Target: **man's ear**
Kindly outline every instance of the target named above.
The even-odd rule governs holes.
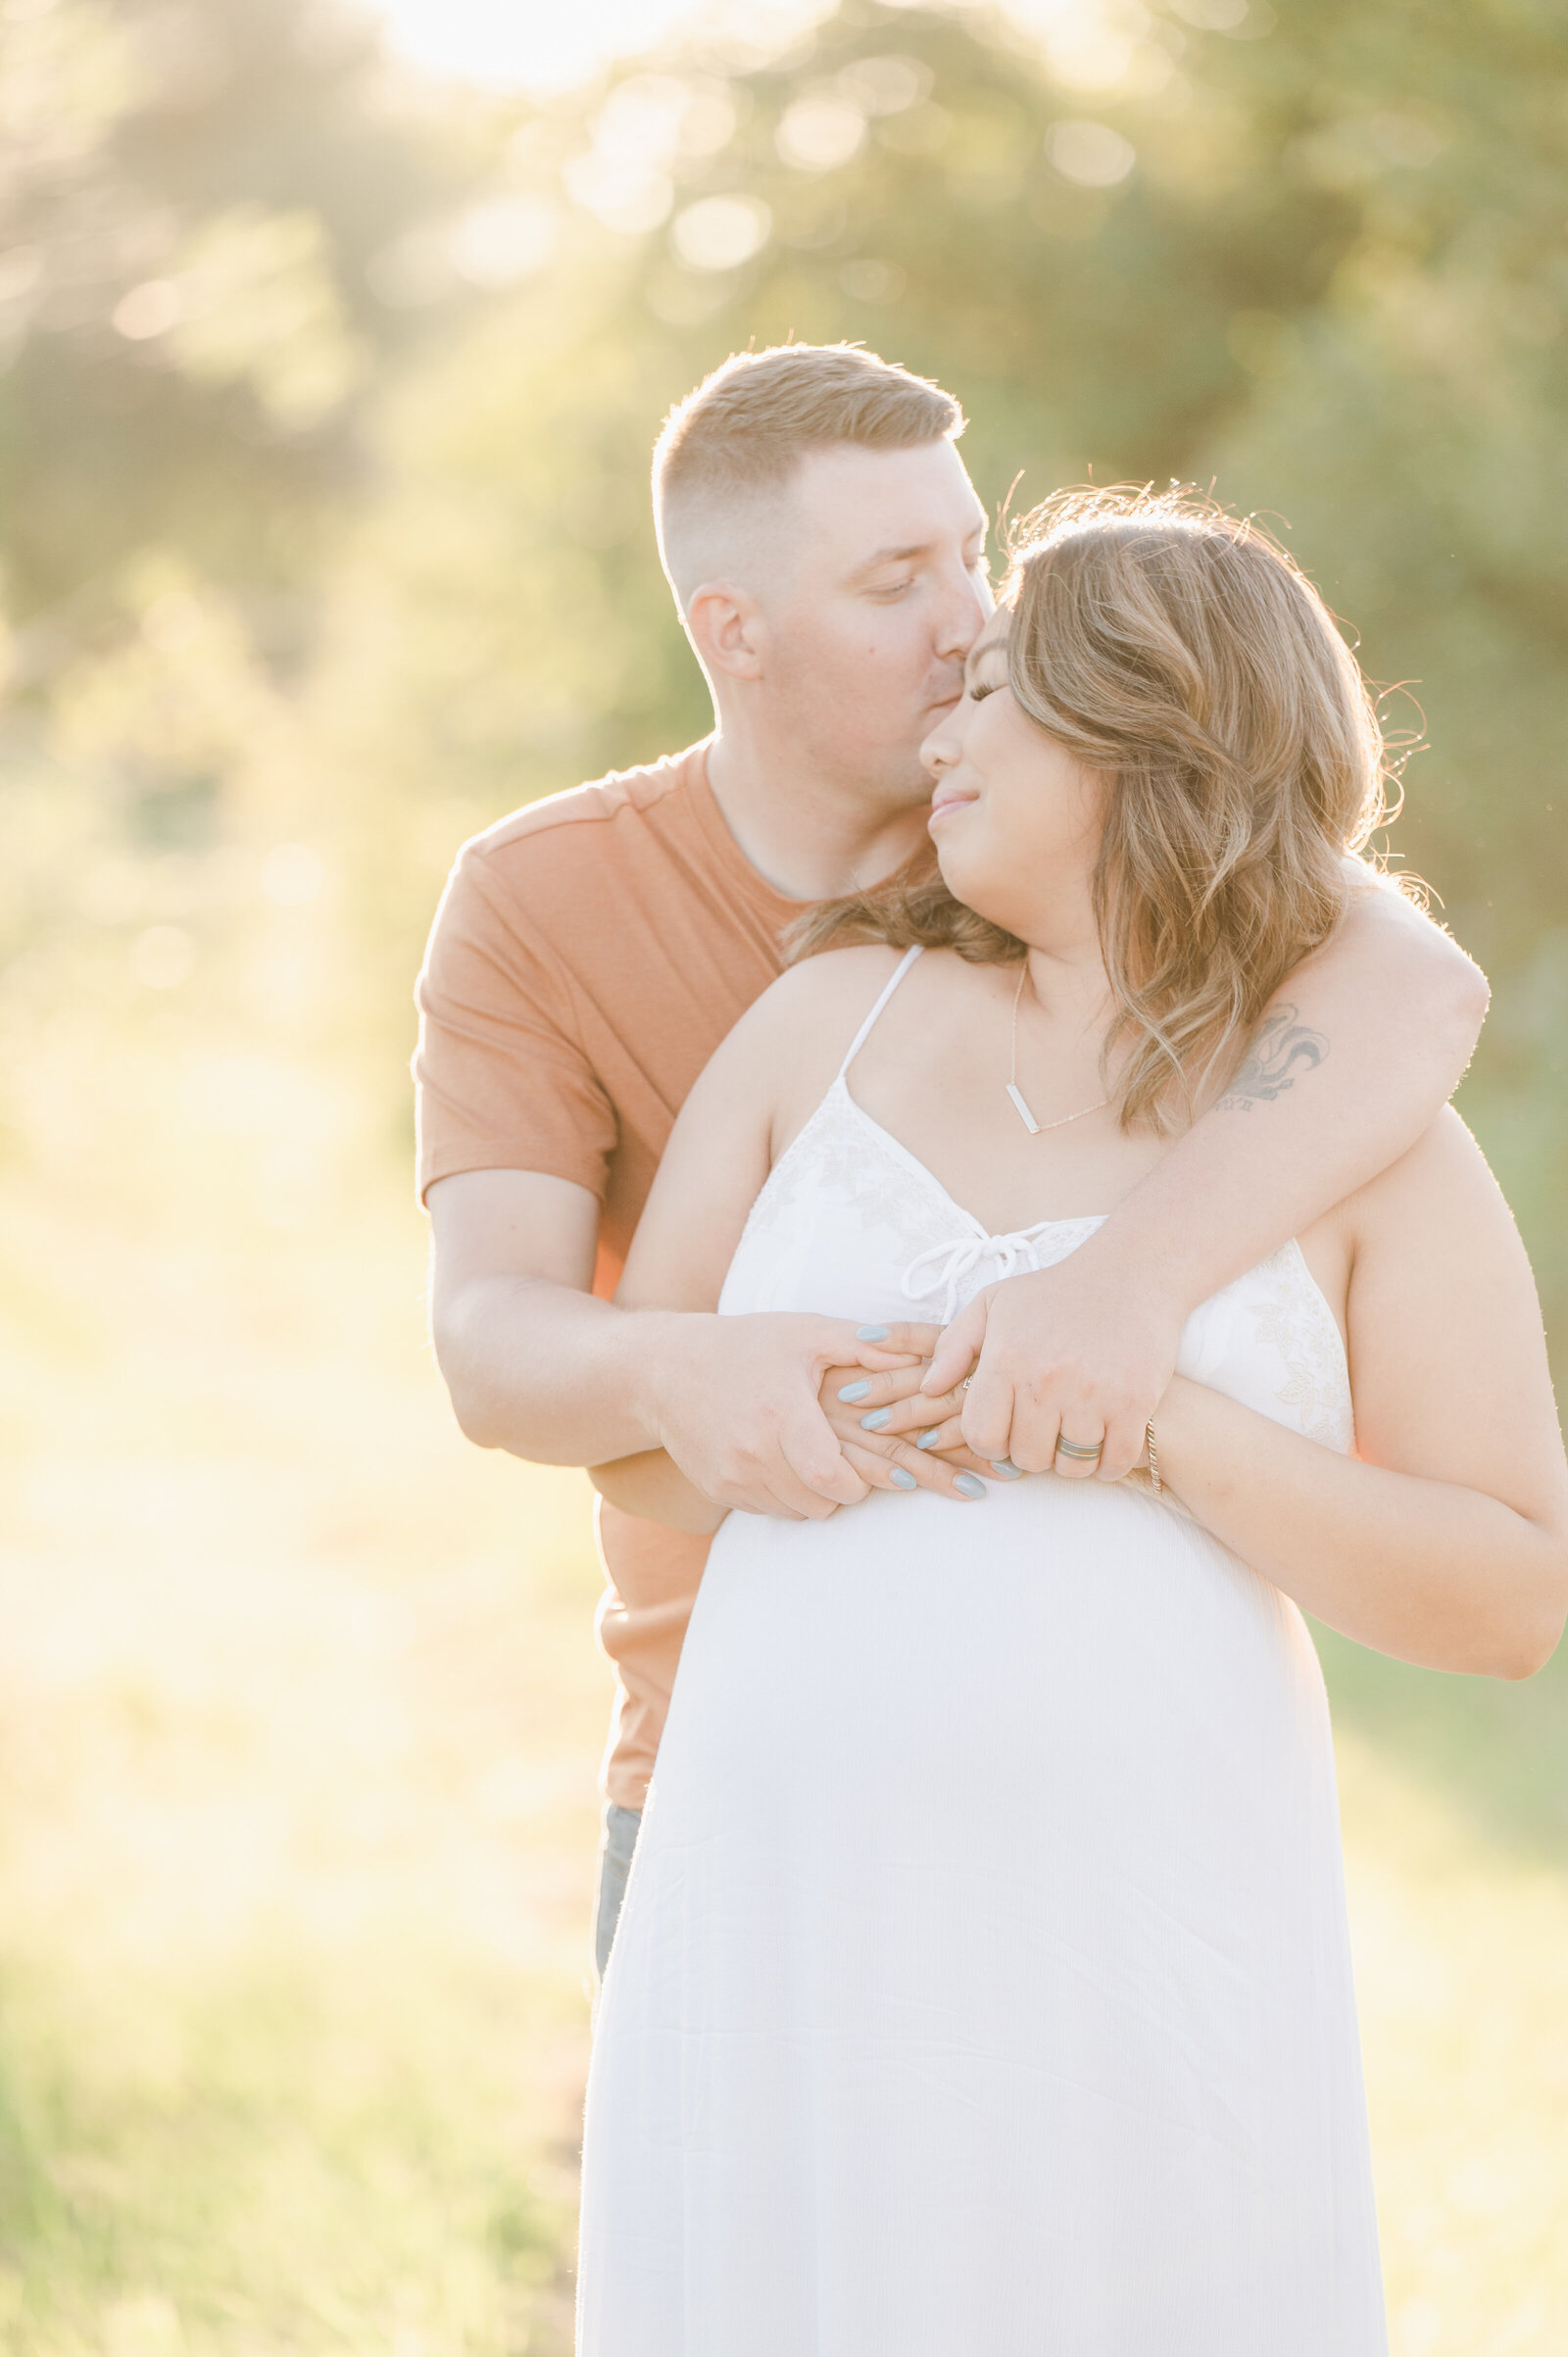
[[[686,623],[694,648],[706,670],[732,678],[754,680],[762,676],[768,635],[765,617],[757,599],[732,583],[718,581],[702,584],[691,597],[686,610]]]

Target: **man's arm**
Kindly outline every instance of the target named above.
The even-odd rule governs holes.
[[[1231,1086],[1087,1243],[1054,1268],[994,1286],[953,1324],[935,1355],[925,1388],[942,1394],[979,1357],[963,1415],[964,1438],[977,1454],[1040,1471],[1053,1464],[1058,1431],[1079,1442],[1105,1438],[1099,1478],[1117,1481],[1139,1460],[1145,1427],[1173,1372],[1182,1325],[1194,1308],[1405,1154],[1435,1118],[1464,1072],[1486,1014],[1486,979],[1456,946],[1410,904],[1389,890],[1360,889],[1331,942],[1298,968],[1271,1005]]]
[[[432,1234],[430,1310],[434,1350],[461,1429],[478,1447],[506,1449],[539,1462],[587,1462],[596,1450],[609,1457],[648,1446],[627,1399],[620,1317],[592,1295],[600,1207],[592,1191],[551,1174],[504,1170],[475,1170],[436,1182],[426,1195]]]
[[[840,1446],[817,1399],[828,1367],[879,1370],[909,1364],[936,1340],[933,1329],[864,1330],[844,1319],[768,1312],[722,1318],[713,1313],[729,1259],[769,1168],[769,1078],[797,1028],[790,1013],[801,983],[778,984],[716,1051],[678,1119],[638,1230],[616,1306],[590,1297],[599,1204],[591,1190],[544,1173],[488,1169],[446,1177],[427,1190],[433,1230],[431,1311],[436,1352],[461,1427],[471,1440],[537,1461],[598,1466],[663,1448],[703,1496],[722,1506],[815,1519],[866,1496],[867,1485]],[[932,1487],[947,1485],[948,1468],[920,1468]]]
[[[823,1369],[864,1350],[846,1321],[632,1314],[591,1298],[599,1189],[616,1135],[616,1115],[581,1040],[568,971],[535,922],[534,899],[544,889],[527,859],[517,873],[514,849],[482,837],[460,857],[437,914],[418,990],[421,1168],[433,1230],[431,1307],[435,1351],[463,1430],[477,1443],[538,1461],[592,1465],[668,1445],[680,1467],[721,1505],[818,1516],[865,1495],[815,1400]],[[751,1137],[730,1137],[721,1162],[736,1235],[767,1169],[765,1123]],[[750,1104],[748,1071],[737,1067],[728,1082],[734,1106]],[[896,1352],[869,1355],[870,1366],[895,1364]]]
[[[816,1519],[866,1495],[816,1403],[825,1367],[841,1360],[886,1366],[893,1355],[857,1345],[854,1328],[838,1320],[717,1317],[618,1307],[590,1296],[599,1205],[589,1191],[538,1172],[481,1171],[446,1178],[428,1191],[432,1229],[431,1321],[435,1351],[460,1426],[470,1441],[538,1462],[595,1465],[667,1445],[701,1492],[722,1505]]]

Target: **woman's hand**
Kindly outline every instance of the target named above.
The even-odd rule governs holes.
[[[962,1419],[965,1397],[961,1385],[937,1396],[919,1390],[931,1362],[926,1358],[872,1376],[856,1367],[830,1369],[821,1390],[821,1405],[845,1452],[870,1487],[906,1487],[891,1480],[894,1465],[913,1475],[914,1484],[961,1497],[971,1494],[955,1490],[954,1481],[960,1470],[987,1480],[1013,1480],[1022,1477],[1010,1460],[985,1460],[970,1449],[964,1441]],[[1170,1428],[1173,1447],[1182,1454],[1193,1431],[1203,1432],[1208,1401],[1217,1397],[1179,1375],[1171,1380],[1155,1411],[1156,1444],[1162,1421]],[[1131,1471],[1139,1487],[1150,1486],[1147,1442]],[[881,1419],[871,1432],[862,1423],[867,1413]],[[1066,1478],[1082,1473],[1075,1465]],[[856,1395],[846,1401],[844,1390]]]
[[[958,1418],[962,1402],[958,1390],[935,1399],[919,1390],[939,1329],[895,1328],[890,1347],[911,1340],[925,1351],[897,1369],[874,1374],[854,1366],[829,1369],[820,1390],[820,1404],[848,1460],[869,1487],[885,1490],[928,1489],[960,1502],[979,1502],[986,1494],[985,1481],[1018,1478],[1010,1464],[998,1468],[975,1456],[964,1445]]]

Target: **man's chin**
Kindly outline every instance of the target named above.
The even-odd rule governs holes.
[[[828,774],[837,773],[858,800],[862,796],[891,815],[923,813],[929,810],[933,786],[931,775],[912,754],[902,757],[890,752],[885,745],[879,749],[865,747],[863,751],[839,745],[822,764]]]
[[[901,764],[897,769],[890,768],[886,780],[888,800],[899,809],[924,812],[929,810],[933,790],[931,774],[917,761],[906,767]]]

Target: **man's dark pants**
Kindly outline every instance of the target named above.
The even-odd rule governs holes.
[[[603,1978],[610,1955],[624,1895],[634,1847],[641,1822],[641,1812],[611,1803],[606,1807],[595,1911],[595,1956],[599,1978]]]

